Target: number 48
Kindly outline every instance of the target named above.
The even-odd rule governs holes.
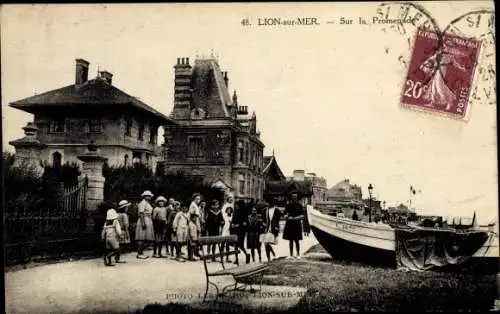
[[[422,82],[419,81],[415,82],[411,80],[407,80],[406,83],[406,89],[404,95],[411,98],[418,99],[422,96],[422,93],[427,91],[428,87],[429,86],[423,86]]]

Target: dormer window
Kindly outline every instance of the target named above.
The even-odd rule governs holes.
[[[61,118],[51,121],[50,126],[50,132],[53,133],[64,133],[65,131],[65,119]]]

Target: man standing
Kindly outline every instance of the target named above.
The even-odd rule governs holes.
[[[290,257],[293,257],[293,244],[295,243],[297,258],[300,258],[300,241],[303,239],[302,234],[302,221],[304,224],[304,230],[309,230],[304,208],[298,201],[298,196],[297,192],[291,192],[291,201],[287,204],[285,208],[286,222],[284,229],[283,235],[283,239],[289,240],[289,245]]]

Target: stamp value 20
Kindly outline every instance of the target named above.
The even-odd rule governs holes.
[[[424,28],[418,28],[414,43],[413,52],[408,70],[408,74],[403,88],[401,102],[402,106],[431,111],[453,116],[462,119],[466,119],[469,109],[469,99],[478,57],[482,41],[450,34],[443,34],[440,40],[437,33]]]

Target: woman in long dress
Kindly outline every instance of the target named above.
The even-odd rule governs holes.
[[[152,218],[153,208],[150,203],[153,195],[150,191],[146,191],[141,194],[143,199],[138,205],[138,215],[139,217],[137,221],[135,233],[135,238],[137,242],[138,250],[137,258],[141,259],[145,259],[149,257],[144,254],[144,246],[148,244],[154,240],[154,234]]]
[[[305,212],[303,207],[298,201],[298,193],[292,193],[291,196],[292,200],[286,205],[285,210],[285,214],[287,218],[283,233],[283,239],[289,240],[289,245],[290,257],[293,257],[293,244],[295,244],[297,256],[297,258],[300,258],[300,241],[303,239],[302,234],[302,223],[305,219]]]

